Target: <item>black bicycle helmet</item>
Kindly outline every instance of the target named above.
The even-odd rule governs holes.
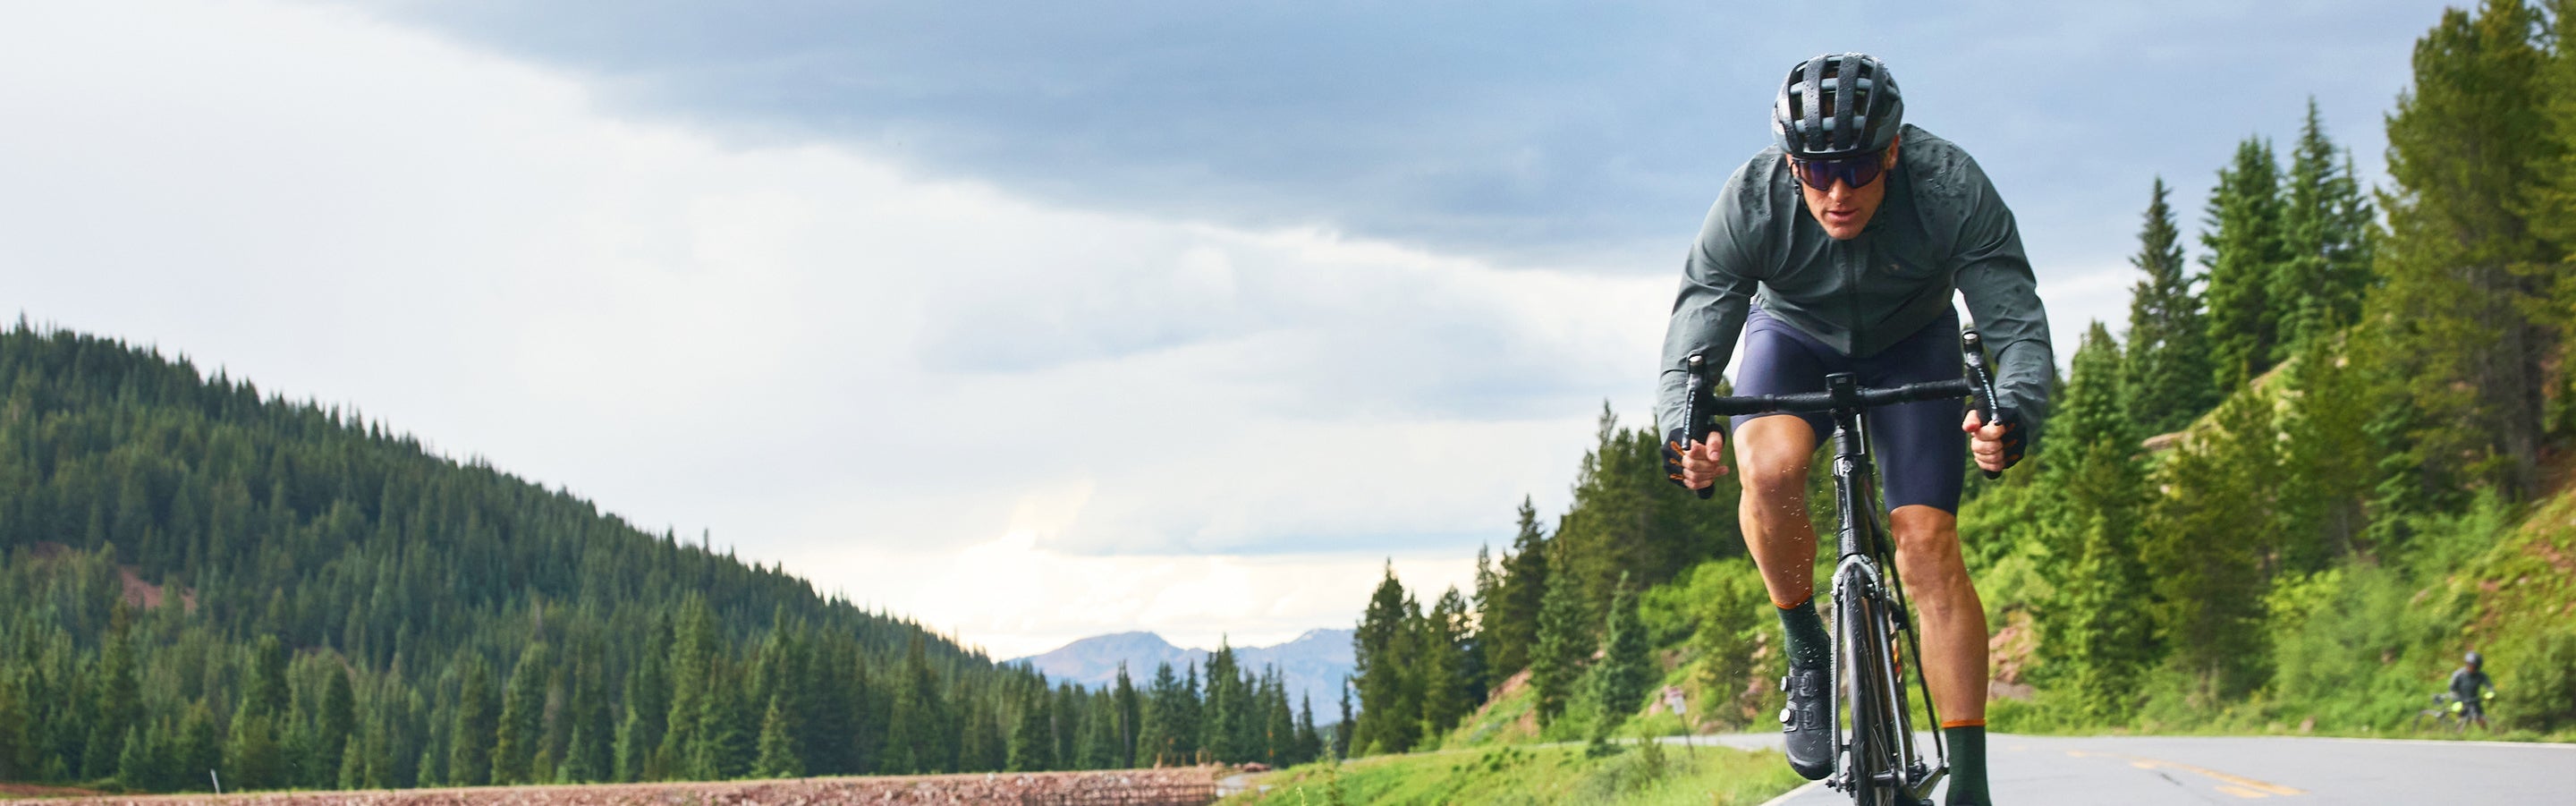
[[[1903,102],[1896,83],[1882,62],[1863,53],[1824,54],[1801,62],[1791,70],[1778,95],[1772,120],[1775,142],[1790,157],[1805,160],[1837,160],[1883,151],[1895,138],[1902,124]]]
[[[2482,658],[2481,654],[2475,651],[2466,652],[2465,660],[2466,664],[2471,667],[2477,667],[2482,665]]]

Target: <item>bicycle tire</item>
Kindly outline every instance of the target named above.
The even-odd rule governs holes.
[[[1850,739],[1845,773],[1854,802],[1860,806],[1910,806],[1913,802],[1902,786],[1903,769],[1898,738],[1890,733],[1898,719],[1886,694],[1887,642],[1883,614],[1878,611],[1878,602],[1859,575],[1851,575],[1837,595],[1839,616],[1844,628],[1842,692],[1850,714]]]

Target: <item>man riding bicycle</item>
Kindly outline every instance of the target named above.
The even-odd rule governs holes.
[[[1994,422],[1989,424],[1954,400],[1911,403],[1869,411],[1865,426],[1879,460],[1899,571],[1920,604],[1925,674],[1952,757],[1948,804],[1988,804],[1983,747],[1988,638],[1980,600],[1961,558],[1955,519],[1967,449],[1985,471],[1998,472],[2020,460],[2041,430],[2054,363],[2046,319],[2012,215],[1977,164],[1960,148],[1902,120],[1903,100],[1885,65],[1866,54],[1847,53],[1811,58],[1792,68],[1771,115],[1775,143],[1732,173],[1688,257],[1662,352],[1658,421],[1666,434],[1666,471],[1683,487],[1702,490],[1724,473],[1722,433],[1697,442],[1686,412],[1690,355],[1723,368],[1740,333],[1744,350],[1733,381],[1737,396],[1816,392],[1828,373],[1849,372],[1870,387],[1955,379],[1962,373],[1953,291],[1962,298],[2000,364]],[[1829,636],[1812,600],[1816,537],[1805,502],[1811,456],[1832,425],[1823,415],[1771,415],[1733,417],[1735,463],[1743,470],[1739,523],[1784,627],[1790,670],[1783,721],[1790,765],[1809,780],[1825,777],[1833,768]]]
[[[2483,707],[2485,694],[2494,688],[2492,681],[2482,670],[2482,655],[2475,651],[2468,651],[2464,658],[2465,666],[2454,671],[2448,681],[2448,691],[2461,708],[2459,713],[2463,726],[2472,722],[2484,730],[2488,726]]]

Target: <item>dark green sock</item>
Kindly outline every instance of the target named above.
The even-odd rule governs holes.
[[[1784,650],[1794,666],[1815,669],[1825,668],[1830,662],[1830,637],[1811,599],[1794,607],[1780,609],[1775,605],[1785,631]]]
[[[1947,788],[1946,806],[1990,806],[1985,751],[1985,726],[1980,724],[1943,728],[1949,759],[1950,771]]]

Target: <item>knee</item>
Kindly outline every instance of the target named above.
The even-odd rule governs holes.
[[[1749,425],[1744,429],[1746,438],[1737,444],[1736,458],[1741,481],[1747,494],[1767,498],[1787,496],[1803,496],[1807,486],[1812,447],[1799,444],[1796,440],[1758,432]]]
[[[1965,573],[1955,516],[1932,507],[1909,506],[1900,508],[1891,516],[1891,530],[1894,534],[1899,562],[1908,577],[1926,582],[1949,582],[1951,577],[1965,578]]]
[[[1910,532],[1898,530],[1896,537],[1898,553],[1905,558],[1909,566],[1964,567],[1957,531],[1953,527],[1946,529],[1929,529]]]

